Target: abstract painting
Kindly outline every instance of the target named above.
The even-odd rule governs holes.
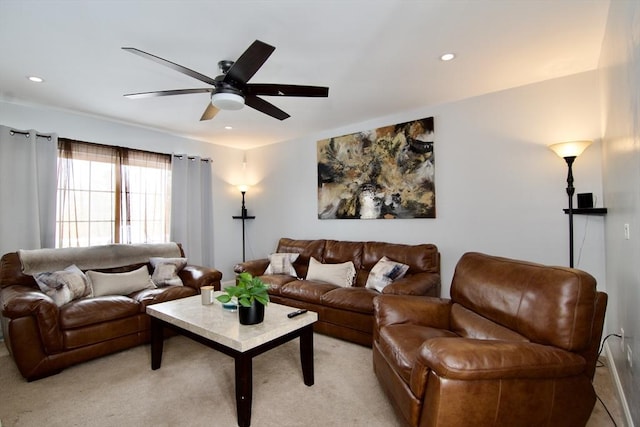
[[[435,192],[434,117],[426,118],[318,141],[317,145],[318,171],[318,219],[386,219],[435,218]]]

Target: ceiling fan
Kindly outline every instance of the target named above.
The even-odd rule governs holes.
[[[281,120],[287,119],[290,115],[258,96],[328,97],[328,87],[279,84],[253,84],[248,82],[251,78],[266,61],[276,48],[256,39],[236,61],[224,60],[218,63],[222,74],[212,78],[167,60],[132,47],[123,47],[124,50],[151,60],[213,86],[209,88],[181,89],[125,94],[129,98],[140,98],[201,93],[212,93],[211,101],[206,108],[200,120],[210,120],[221,110],[237,110],[242,108],[245,104],[265,114]]]

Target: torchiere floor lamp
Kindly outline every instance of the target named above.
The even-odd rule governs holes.
[[[569,234],[569,261],[570,267],[574,268],[574,252],[573,248],[574,244],[573,239],[573,197],[575,190],[573,184],[572,165],[574,161],[592,142],[590,141],[569,141],[571,142],[566,142],[549,145],[549,148],[566,161],[568,167],[567,186],[566,190],[568,197]]]

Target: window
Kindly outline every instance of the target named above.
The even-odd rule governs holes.
[[[115,243],[155,243],[169,242],[171,165],[171,155],[89,143],[59,138],[56,231],[56,247],[73,247]]]

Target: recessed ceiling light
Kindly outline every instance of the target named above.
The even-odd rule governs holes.
[[[441,54],[440,59],[443,61],[448,61],[452,60],[457,56],[453,53],[446,53],[442,55]]]
[[[40,83],[44,82],[44,79],[41,78],[36,76],[28,76],[27,78],[31,81],[33,82]]]
[[[228,126],[228,125],[224,127],[226,130],[232,130],[233,128],[232,126]]]

